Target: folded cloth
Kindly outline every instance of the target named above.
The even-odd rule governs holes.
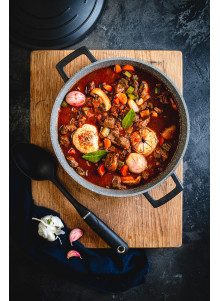
[[[49,242],[38,235],[38,222],[32,220],[32,217],[40,218],[49,215],[60,216],[57,212],[44,207],[40,207],[35,205],[31,195],[30,186],[30,181],[18,174],[13,172],[10,177],[10,234],[16,242],[26,254],[44,263],[51,264],[57,268],[60,272],[70,276],[73,281],[79,283],[95,288],[102,291],[113,293],[119,292],[127,290],[144,282],[144,275],[148,273],[149,269],[148,260],[144,250],[142,249],[130,249],[128,253],[124,255],[115,254],[111,249],[89,249],[84,247],[81,243],[77,241],[71,246],[69,240],[69,230],[64,223],[64,228],[65,234],[59,236],[62,242],[62,246],[58,239],[53,242]],[[68,260],[65,255],[72,249],[77,250],[81,255],[83,259],[75,257]]]

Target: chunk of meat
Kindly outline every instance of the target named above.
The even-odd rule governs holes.
[[[140,87],[138,91],[139,97],[143,99],[144,101],[148,99],[149,97],[149,92],[148,94],[149,88],[149,87],[146,81],[142,81],[140,85]]]
[[[168,157],[168,152],[165,150],[159,147],[157,148],[156,148],[153,154],[155,159],[163,159],[161,160],[166,161]]]
[[[118,117],[119,108],[115,106],[112,106],[110,110],[111,115],[116,118]]]
[[[66,157],[67,161],[71,167],[75,168],[78,167],[79,164],[78,163],[75,159],[75,158],[71,156],[68,156]]]
[[[122,166],[124,166],[125,162],[124,164],[124,161],[118,160],[118,164],[117,169],[120,170],[121,170]]]
[[[130,142],[127,138],[123,137],[119,137],[117,140],[117,141],[119,145],[120,146],[125,149],[129,152],[131,151],[131,147]]]
[[[169,97],[170,93],[167,91],[163,92],[160,96],[159,94],[159,101],[163,104],[169,104]]]
[[[150,174],[147,170],[146,170],[142,172],[142,177],[145,181],[146,180],[149,178]]]
[[[150,122],[150,118],[151,117],[147,118],[144,120],[140,121],[136,123],[136,127],[139,129],[146,128],[149,122]]]
[[[113,129],[115,125],[115,118],[113,117],[107,117],[102,123],[102,125],[111,129]]]
[[[120,160],[124,161],[127,156],[128,152],[125,150],[124,150],[120,152],[119,157]]]
[[[116,170],[118,165],[118,158],[116,154],[112,153],[108,153],[105,160],[105,167],[107,170],[112,172]]]
[[[118,176],[114,176],[113,180],[112,181],[112,187],[115,189],[117,189],[122,190],[127,188],[125,186],[121,184],[121,178]]]
[[[89,82],[86,86],[86,90],[85,88],[86,94],[90,94],[90,93],[94,88],[95,90],[95,83],[96,82],[93,81]]]
[[[162,109],[158,108],[159,107],[154,107],[154,111],[158,113],[159,114],[163,113],[162,112]]]
[[[132,76],[130,81],[130,85],[133,86],[134,90],[133,92],[137,94],[139,86],[139,85],[138,81],[133,77],[135,76]]]
[[[139,110],[142,111],[148,108],[148,104],[149,103],[145,102],[143,104],[139,106]]]
[[[153,109],[153,104],[152,103],[148,103],[147,106],[149,109]]]
[[[144,156],[140,154],[134,153],[130,153],[126,160],[126,164],[128,165],[129,171],[133,173],[138,174],[142,173],[143,171],[147,169],[147,162]]]
[[[68,132],[72,132],[76,130],[77,128],[74,124],[70,124],[68,125],[62,125],[59,130],[59,132],[63,135],[67,134]]]
[[[63,135],[59,137],[59,141],[60,145],[61,145],[67,148],[70,144],[69,138],[67,136],[63,136]]]
[[[115,87],[115,92],[116,94],[120,93],[125,92],[125,88],[128,87],[128,80],[124,78],[123,78],[119,79],[119,80],[116,86]]]
[[[87,174],[88,172],[83,170],[81,167],[76,167],[76,171],[79,175],[83,177],[87,176]]]

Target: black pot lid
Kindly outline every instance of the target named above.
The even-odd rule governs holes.
[[[65,48],[74,44],[84,37],[93,27],[96,23],[104,10],[105,0],[24,0],[10,0],[10,38],[15,42],[30,49],[58,49]]]

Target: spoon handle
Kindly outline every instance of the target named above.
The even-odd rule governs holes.
[[[121,254],[125,254],[129,249],[129,248],[125,241],[124,241],[112,230],[92,212],[78,202],[64,187],[57,179],[53,179],[52,181],[63,194],[70,202],[75,208],[84,221],[105,241],[108,245],[118,253]]]

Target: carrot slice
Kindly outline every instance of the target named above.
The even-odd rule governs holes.
[[[72,155],[75,154],[76,154],[76,152],[72,147],[68,152],[68,154]]]
[[[123,68],[123,70],[130,71],[134,71],[134,67],[130,65],[124,65]]]
[[[153,114],[151,116],[155,118],[158,117],[158,113],[154,111],[153,110],[151,114]]]
[[[113,88],[112,87],[111,85],[103,85],[103,88],[108,91],[111,92]]]
[[[104,164],[100,165],[98,168],[98,172],[100,176],[103,176],[104,175],[106,171],[105,170]]]
[[[116,73],[120,73],[122,70],[121,66],[116,64],[115,67],[115,71]]]
[[[127,176],[128,170],[128,165],[123,165],[120,171],[122,175],[123,176]]]
[[[116,104],[119,104],[119,98],[116,97],[113,102]]]
[[[164,142],[164,139],[161,135],[158,140],[159,140],[159,145],[162,146]]]
[[[127,103],[127,98],[126,94],[122,93],[118,93],[117,95],[116,93],[116,97],[119,99],[120,103],[125,104]]]
[[[104,144],[106,151],[111,145],[111,140],[107,138],[105,138],[104,140]]]

